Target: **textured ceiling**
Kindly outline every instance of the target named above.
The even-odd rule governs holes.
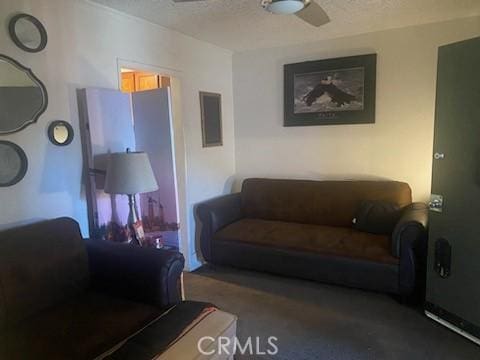
[[[330,16],[332,22],[319,28],[312,27],[295,16],[273,15],[260,8],[260,0],[209,0],[194,2],[175,3],[171,0],[90,0],[92,1],[150,21],[231,50],[240,51],[257,48],[273,47],[313,41],[336,37],[452,19],[469,16],[480,15],[480,0],[316,0]]]

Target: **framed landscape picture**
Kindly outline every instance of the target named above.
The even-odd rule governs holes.
[[[284,126],[334,125],[339,124],[362,124],[375,122],[376,68],[376,54],[365,55],[289,64],[284,66],[284,79],[285,83],[284,96]]]

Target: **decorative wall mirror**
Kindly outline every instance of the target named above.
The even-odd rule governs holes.
[[[28,164],[27,158],[24,151],[17,145],[8,141],[0,141],[0,187],[4,187],[11,186],[21,181],[27,172]]]
[[[0,135],[16,132],[22,129],[32,123],[36,122],[40,115],[46,110],[48,102],[48,98],[46,89],[42,82],[33,74],[31,70],[25,67],[13,59],[5,55],[0,54]]]
[[[9,33],[12,40],[18,47],[27,52],[39,52],[45,48],[47,43],[47,33],[44,27],[40,21],[31,15],[21,13],[12,17],[9,22]]]
[[[65,146],[70,144],[73,140],[74,136],[74,132],[72,127],[69,123],[65,121],[58,120],[51,123],[48,128],[48,136],[50,141],[54,144],[60,146]]]

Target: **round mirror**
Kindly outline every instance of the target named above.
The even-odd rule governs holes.
[[[0,141],[0,187],[4,187],[11,186],[21,181],[27,172],[28,164],[27,158],[24,151],[17,145],[8,141]]]
[[[61,146],[65,146],[69,144],[73,141],[74,136],[74,132],[72,126],[68,122],[59,120],[58,121],[54,121],[49,125],[48,130],[48,136],[51,142],[56,145]]]
[[[38,52],[44,49],[47,43],[47,33],[44,27],[38,19],[30,15],[21,13],[23,14],[18,14],[12,17],[9,22],[9,31],[12,41],[21,49],[28,52]]]
[[[46,88],[36,76],[31,71],[8,56],[0,54],[0,134],[6,134],[15,132],[36,121],[41,114],[45,111],[48,101]]]

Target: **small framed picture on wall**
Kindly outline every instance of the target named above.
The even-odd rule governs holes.
[[[201,121],[202,127],[203,147],[223,146],[222,121],[221,94],[201,91],[200,94]]]

